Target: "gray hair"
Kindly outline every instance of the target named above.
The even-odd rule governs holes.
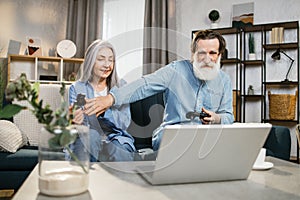
[[[86,50],[83,64],[81,67],[81,75],[79,79],[79,81],[83,82],[92,81],[93,75],[93,70],[97,55],[100,50],[104,48],[108,48],[112,50],[113,54],[114,66],[113,70],[109,77],[108,76],[106,80],[107,82],[108,90],[115,86],[120,87],[119,78],[117,74],[116,67],[115,59],[116,57],[116,53],[114,48],[111,43],[98,39],[93,42],[90,45]]]

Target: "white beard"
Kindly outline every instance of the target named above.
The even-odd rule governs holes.
[[[219,56],[216,63],[215,63],[211,61],[208,63],[203,62],[198,62],[195,56],[194,57],[193,66],[193,70],[196,77],[201,80],[211,80],[217,77],[218,74],[220,69],[220,64],[221,56]],[[213,68],[205,67],[203,66],[209,66]]]

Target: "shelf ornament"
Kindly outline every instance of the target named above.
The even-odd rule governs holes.
[[[276,60],[280,60],[281,58],[280,54],[282,53],[284,55],[291,61],[285,78],[282,82],[287,82],[287,83],[291,81],[288,78],[288,76],[293,65],[294,61],[295,60],[288,55],[282,50],[281,49],[277,49],[271,56],[272,59],[276,61]]]
[[[256,59],[255,48],[255,42],[253,33],[250,33],[249,36],[248,40],[249,52],[249,60],[254,60]]]
[[[219,11],[215,10],[211,10],[208,16],[209,20],[210,18],[211,23],[211,27],[212,29],[217,28],[218,25],[217,21],[221,18],[220,17]]]

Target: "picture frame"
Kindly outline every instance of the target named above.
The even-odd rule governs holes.
[[[42,47],[41,43],[42,43],[40,38],[30,37],[26,37],[27,45],[27,51],[28,55],[37,56],[42,56]]]
[[[247,26],[253,26],[254,22],[254,2],[249,2],[251,3],[246,3],[233,5],[232,10],[232,27],[239,28],[241,28]]]

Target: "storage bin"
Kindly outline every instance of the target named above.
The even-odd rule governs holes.
[[[269,118],[272,120],[293,120],[295,119],[295,115],[296,101],[298,95],[298,91],[297,90],[295,95],[291,94],[271,94],[270,90],[269,92],[268,90],[269,106]]]

